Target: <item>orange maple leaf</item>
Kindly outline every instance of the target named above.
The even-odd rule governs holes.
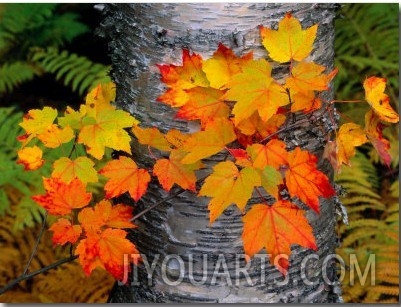
[[[371,110],[365,114],[365,129],[366,135],[376,150],[379,156],[384,163],[389,167],[392,159],[389,153],[390,145],[389,141],[383,137],[382,131],[385,127],[381,122],[379,116],[372,110]]]
[[[285,174],[286,184],[291,196],[296,196],[312,209],[318,213],[319,213],[319,196],[326,197],[326,198],[335,195],[335,191],[331,185],[326,175],[317,169],[317,157],[309,152],[301,150],[298,146],[294,150],[288,153],[288,169]]]
[[[267,166],[271,166],[278,170],[279,170],[282,165],[287,165],[288,161],[288,154],[285,143],[276,139],[269,141],[266,145],[258,144],[254,144],[247,147],[247,151],[251,158],[253,162],[253,167],[263,169]]]
[[[297,92],[290,97],[292,97],[291,112],[303,111],[305,113],[309,113],[321,108],[322,102],[320,98],[316,97],[315,92],[313,91],[307,91],[303,92]]]
[[[324,91],[329,89],[329,84],[330,82],[338,72],[338,68],[334,70],[328,74],[323,74],[326,68],[327,67],[311,62],[302,62],[295,64],[291,71],[291,76],[286,79],[286,86],[291,89],[291,93],[299,92],[314,91]]]
[[[273,265],[275,257],[283,254],[288,256],[292,253],[290,248],[292,244],[298,244],[303,247],[317,250],[316,242],[312,230],[305,216],[304,212],[288,201],[279,201],[272,205],[258,204],[253,205],[249,212],[247,212],[243,218],[244,226],[242,237],[244,244],[245,253],[251,257],[265,247],[267,252],[270,256],[270,261]],[[287,259],[283,257],[278,262],[277,268],[281,273],[285,275],[289,264]]]
[[[142,128],[137,125],[132,126],[132,130],[137,139],[140,144],[147,145],[163,151],[170,151],[172,148],[170,143],[166,140],[165,135],[160,132],[158,128],[154,127],[148,128]]]
[[[166,92],[157,98],[157,100],[172,106],[177,107],[184,105],[188,99],[188,95],[185,90],[198,86],[209,87],[209,82],[206,77],[205,73],[202,69],[202,59],[200,55],[194,53],[190,54],[188,50],[184,48],[182,56],[182,66],[170,65],[158,65],[161,75],[161,79],[169,88]]]
[[[129,261],[138,261],[137,257],[131,257],[132,254],[140,254],[133,243],[126,239],[126,231],[119,229],[113,229],[109,228],[99,234],[99,233],[91,231],[86,233],[86,238],[80,241],[75,251],[75,255],[79,255],[79,261],[86,275],[90,275],[93,270],[97,267],[103,268],[112,274],[117,280],[122,280],[125,272],[129,271]],[[128,255],[128,261],[124,262],[124,255]]]
[[[66,215],[71,213],[72,209],[82,208],[88,205],[91,199],[92,195],[91,193],[86,193],[86,186],[83,182],[76,178],[73,179],[70,183],[66,183],[57,178],[43,178],[43,184],[47,194],[33,196],[32,199],[48,211],[51,215]]]
[[[154,166],[153,171],[154,175],[156,175],[159,181],[165,191],[169,191],[175,183],[187,190],[196,191],[196,183],[197,179],[195,173],[195,171],[203,167],[203,164],[199,161],[189,164],[184,164],[181,162],[186,153],[180,150],[173,150],[170,154],[169,159],[161,159],[157,160]]]
[[[93,207],[88,207],[81,210],[78,215],[78,219],[83,228],[88,232],[92,231],[97,232],[106,226],[106,227],[119,228],[132,228],[137,227],[129,221],[133,217],[132,215],[133,207],[121,204],[113,205],[107,200],[102,200]]]
[[[314,25],[304,30],[302,30],[301,24],[298,19],[293,17],[290,13],[287,13],[283,19],[278,23],[278,30],[273,30],[260,26],[260,32],[263,44],[272,59],[280,63],[288,62],[292,60],[301,61],[309,55],[312,50],[313,45],[316,35],[318,26]]]
[[[289,100],[284,88],[275,81],[271,76],[272,67],[264,58],[259,60],[249,61],[243,64],[242,68],[242,72],[233,76],[229,83],[229,89],[224,96],[224,99],[235,102],[232,112],[235,117],[235,124],[238,125],[241,121],[250,118],[256,110],[263,121],[267,121],[277,112],[280,107],[288,104]]]
[[[342,164],[350,165],[350,160],[355,154],[355,147],[362,145],[368,141],[365,131],[358,125],[354,123],[346,123],[341,126],[337,134],[336,141],[337,163],[339,169]]]
[[[90,159],[86,157],[82,156],[72,160],[66,157],[62,157],[57,160],[53,163],[53,168],[52,177],[56,178],[56,177],[67,183],[69,183],[72,179],[76,177],[85,183],[92,182],[97,182],[98,180],[97,172],[94,168],[94,162]]]
[[[236,204],[239,209],[243,211],[252,194],[255,186],[261,186],[261,181],[260,176],[254,168],[246,167],[241,170],[240,171],[232,161],[227,161],[219,163],[213,167],[213,173],[206,178],[198,195],[201,196],[208,196],[212,198],[208,206],[210,213],[210,222],[212,223],[222,214],[224,210],[232,204]]]
[[[210,86],[219,89],[225,89],[227,86],[230,79],[236,74],[241,72],[241,66],[246,62],[253,59],[252,51],[241,57],[237,57],[231,49],[226,47],[220,42],[218,48],[211,58],[205,61],[203,65],[203,70],[206,74],[207,79],[210,81]]]
[[[225,148],[227,144],[233,142],[236,138],[232,122],[223,118],[218,118],[207,123],[204,130],[193,134],[186,140],[182,147],[183,150],[187,152],[187,155],[180,161],[185,164],[192,164],[204,158],[206,158],[218,153]]]
[[[380,119],[387,122],[396,123],[399,121],[399,115],[394,111],[390,105],[390,101],[389,96],[384,93],[385,88],[386,84],[386,79],[382,78],[374,77],[370,77],[365,80],[363,85],[365,90],[365,94],[366,100],[371,106],[376,114],[378,115]]]
[[[35,145],[31,147],[25,147],[19,150],[18,153],[18,159],[16,162],[17,164],[21,164],[23,165],[25,170],[35,170],[39,168],[44,164],[44,160],[42,158],[43,153],[41,149],[37,146]]]
[[[110,178],[103,188],[106,192],[105,198],[110,198],[118,196],[126,192],[128,192],[135,201],[138,201],[146,191],[151,178],[147,170],[138,168],[137,164],[131,159],[121,155],[118,160],[109,161],[98,173]]]
[[[77,241],[80,236],[82,232],[82,229],[80,225],[72,225],[71,221],[64,218],[60,218],[48,229],[53,232],[52,240],[54,244],[65,245],[63,244],[69,243],[73,244]]]
[[[181,107],[177,113],[177,118],[185,119],[190,120],[195,120],[199,119],[203,123],[219,117],[228,118],[230,111],[228,106],[222,98],[224,93],[224,91],[210,87],[198,87],[200,86],[185,90],[188,95],[186,104]]]

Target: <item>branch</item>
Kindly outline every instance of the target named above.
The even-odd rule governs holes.
[[[30,279],[39,274],[44,273],[65,263],[71,262],[79,257],[77,256],[79,255],[75,255],[67,258],[62,259],[47,266],[37,270],[29,274],[24,274],[15,279],[8,284],[2,288],[0,290],[0,295],[4,293],[9,290],[22,281]]]

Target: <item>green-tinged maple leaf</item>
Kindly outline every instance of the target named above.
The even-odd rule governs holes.
[[[87,152],[97,159],[101,159],[103,157],[106,147],[127,152],[128,154],[130,151],[130,142],[131,140],[129,134],[123,129],[130,127],[137,122],[130,114],[122,110],[104,110],[97,114],[97,119],[91,118],[93,117],[88,118],[89,124],[85,125],[81,130],[78,137],[78,142],[83,144],[87,147]]]
[[[66,157],[62,157],[55,161],[53,167],[52,178],[59,178],[64,182],[68,183],[76,177],[85,183],[92,182],[97,182],[98,180],[97,172],[94,168],[94,163],[91,159],[82,156],[72,160]]]

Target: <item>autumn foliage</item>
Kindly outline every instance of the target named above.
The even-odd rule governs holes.
[[[330,83],[337,72],[310,61],[318,24],[303,30],[299,21],[288,13],[279,23],[278,31],[260,27],[261,42],[267,51],[268,58],[254,59],[252,53],[239,56],[221,43],[210,59],[204,59],[199,55],[184,48],[181,64],[157,64],[166,90],[156,100],[177,109],[176,118],[199,122],[199,131],[188,134],[174,129],[164,134],[155,127],[145,127],[128,113],[111,106],[115,94],[113,84],[100,85],[88,94],[86,101],[77,111],[68,107],[63,116],[58,116],[57,111],[49,107],[28,111],[21,124],[27,133],[19,138],[22,143],[18,163],[23,164],[26,170],[35,170],[45,163],[42,151],[37,145],[29,146],[32,140],[39,140],[42,147],[53,148],[72,144],[66,156],[54,161],[51,178],[42,178],[46,194],[33,196],[34,200],[59,219],[50,227],[55,245],[73,244],[84,271],[88,274],[96,267],[102,267],[119,279],[124,269],[123,255],[137,253],[134,244],[127,240],[125,228],[133,228],[131,207],[124,204],[112,204],[112,199],[126,193],[136,202],[147,192],[149,181],[156,178],[163,190],[170,191],[175,185],[209,199],[210,223],[214,223],[228,207],[235,205],[243,214],[243,240],[245,253],[251,256],[263,249],[274,256],[281,254],[290,255],[292,243],[316,250],[317,245],[304,210],[295,204],[300,201],[307,207],[319,214],[319,199],[335,196],[335,191],[326,175],[317,167],[318,157],[299,146],[290,151],[278,135],[288,129],[289,121],[296,112],[313,116],[316,110],[323,110],[322,117],[333,111],[333,102],[324,101],[321,94],[330,88]],[[365,118],[365,128],[349,121],[328,137],[325,155],[337,172],[355,153],[355,147],[371,141],[385,164],[390,164],[389,143],[382,135],[385,123],[398,123],[398,115],[390,106],[388,96],[384,93],[386,80],[370,76],[364,83],[366,101],[371,107]],[[149,168],[141,167],[129,157],[131,136],[149,149],[150,155],[155,157],[153,166]],[[104,199],[95,204],[87,187],[91,183],[98,181],[99,175],[106,178]],[[205,167],[204,161],[217,154],[221,156],[220,162],[215,162],[207,178],[199,178],[197,171]],[[286,76],[277,81],[273,76],[271,61],[289,64]],[[99,167],[98,162],[104,157],[107,148],[128,153]],[[290,262],[283,257],[277,268],[284,274]],[[258,204],[248,205],[249,200],[256,195],[262,200]],[[85,154],[78,155],[78,146],[84,149]],[[158,150],[160,158],[152,155]]]

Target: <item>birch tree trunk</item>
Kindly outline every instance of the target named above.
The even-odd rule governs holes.
[[[154,271],[149,278],[144,264],[140,265],[131,286],[115,286],[110,297],[110,302],[217,302],[225,303],[258,302],[274,303],[281,302],[336,302],[340,301],[339,288],[335,283],[336,277],[334,259],[326,256],[334,253],[336,245],[335,224],[336,220],[333,200],[321,200],[320,216],[309,210],[306,215],[313,228],[318,246],[317,253],[293,245],[287,280],[282,276],[276,268],[262,258],[250,261],[246,273],[238,271],[238,256],[244,253],[241,238],[242,228],[241,213],[231,206],[214,224],[209,225],[207,198],[198,198],[193,193],[185,192],[156,207],[136,221],[138,228],[133,231],[130,237],[145,256],[149,264],[155,259]],[[181,64],[182,48],[187,48],[207,58],[211,56],[220,42],[233,49],[238,56],[253,50],[255,58],[267,57],[266,51],[262,48],[258,25],[277,28],[277,22],[289,11],[302,22],[303,27],[320,24],[311,59],[332,69],[333,63],[334,18],[336,6],[332,4],[282,4],[264,3],[154,4],[107,4],[104,8],[105,17],[100,31],[110,39],[109,47],[113,63],[112,76],[117,85],[117,105],[133,114],[145,126],[155,126],[164,131],[174,128],[186,131],[193,129],[187,122],[174,119],[175,111],[155,100],[164,90],[156,64]],[[279,136],[291,148],[300,146],[321,157],[325,134],[333,128],[330,120],[324,117]],[[157,183],[153,182],[148,193],[136,206],[136,213],[168,196]],[[146,148],[134,143],[133,150],[136,160],[143,166],[149,166],[152,160]],[[330,167],[321,160],[320,168],[332,178]],[[276,76],[280,76],[280,66],[273,69]],[[240,268],[247,266],[241,257]],[[202,284],[204,275],[207,280]],[[330,99],[331,92],[325,98]]]

